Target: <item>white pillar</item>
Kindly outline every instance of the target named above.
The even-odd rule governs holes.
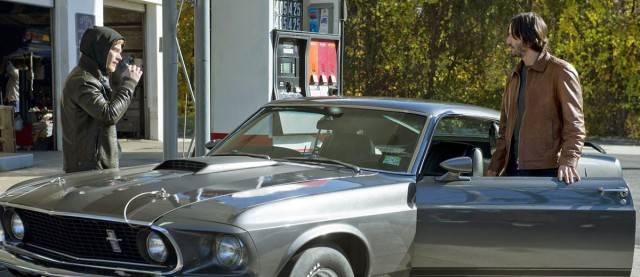
[[[148,138],[162,141],[163,137],[163,68],[162,64],[163,60],[163,56],[161,50],[160,39],[162,36],[162,6],[154,4],[147,4],[145,18],[145,56],[146,64],[144,69],[144,73],[147,98],[148,122]]]

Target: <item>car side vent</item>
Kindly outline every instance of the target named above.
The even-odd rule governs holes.
[[[186,171],[197,172],[205,168],[207,165],[206,163],[188,160],[167,160],[156,167],[154,170],[181,170]]]

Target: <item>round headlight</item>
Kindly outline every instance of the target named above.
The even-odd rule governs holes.
[[[162,263],[166,261],[168,256],[168,250],[163,240],[159,235],[152,231],[148,236],[146,241],[147,243],[147,252],[150,258],[155,262]]]
[[[11,218],[11,230],[12,234],[16,239],[21,240],[25,237],[24,236],[25,231],[23,223],[21,219],[17,213],[13,213],[12,217]]]
[[[244,246],[240,240],[234,236],[229,235],[225,235],[220,237],[216,241],[216,254],[218,262],[222,265],[232,268],[237,267],[242,265],[244,261]]]

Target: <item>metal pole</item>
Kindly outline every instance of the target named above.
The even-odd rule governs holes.
[[[196,110],[195,139],[195,155],[200,156],[205,154],[205,145],[210,139],[210,0],[196,0],[195,25],[195,54],[196,66],[195,70],[196,96],[195,106]]]
[[[174,159],[178,157],[177,150],[177,77],[178,73],[177,50],[177,45],[176,41],[177,33],[176,23],[177,17],[177,4],[176,0],[162,0],[163,32],[163,64],[164,86],[163,93],[164,125],[163,142],[164,159]]]
[[[344,69],[343,67],[345,43],[344,26],[347,19],[347,0],[342,0],[341,6],[340,17],[340,34],[339,57],[339,82],[338,87],[339,91],[339,95],[345,95],[343,90],[344,86],[344,82],[343,73]]]

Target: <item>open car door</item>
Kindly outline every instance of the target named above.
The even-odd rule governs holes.
[[[424,177],[417,185],[416,199],[418,210],[418,220],[412,276],[466,276],[630,276],[633,259],[635,228],[635,213],[628,187],[622,178],[586,178],[569,186],[551,177],[467,177],[451,181],[437,181],[438,177]]]

